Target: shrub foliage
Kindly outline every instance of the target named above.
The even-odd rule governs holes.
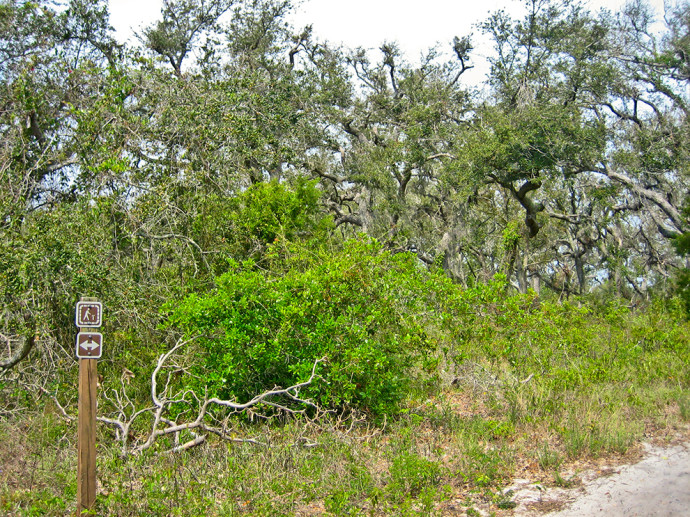
[[[321,373],[323,380],[312,392],[316,400],[329,408],[355,405],[374,414],[386,414],[394,410],[409,388],[416,366],[433,347],[428,321],[438,316],[435,284],[449,284],[448,280],[421,267],[416,257],[407,253],[393,254],[372,241],[350,241],[340,250],[291,244],[277,240],[266,254],[272,266],[264,269],[252,261],[231,262],[229,271],[217,278],[215,290],[205,295],[192,294],[170,312],[169,323],[189,334],[202,334],[200,342],[204,353],[196,372],[214,394],[242,399],[274,386],[287,386],[307,377],[316,358],[327,357],[327,362]]]

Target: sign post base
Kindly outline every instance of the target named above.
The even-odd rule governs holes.
[[[77,471],[78,481],[77,504],[77,515],[81,515],[83,512],[92,510],[96,499],[96,407],[97,385],[97,359],[79,359],[79,366],[78,439],[78,466]]]

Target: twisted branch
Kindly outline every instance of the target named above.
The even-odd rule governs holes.
[[[180,452],[204,443],[210,433],[226,441],[264,445],[255,439],[240,439],[232,436],[227,428],[230,416],[243,413],[255,415],[252,409],[260,405],[267,406],[286,414],[302,414],[309,408],[318,409],[313,402],[300,396],[300,390],[310,385],[316,377],[316,368],[325,358],[314,361],[310,377],[303,382],[284,388],[275,388],[257,395],[245,403],[213,397],[209,398],[207,394],[201,397],[191,390],[184,390],[171,395],[171,379],[173,374],[181,370],[179,366],[167,364],[171,357],[183,347],[195,339],[181,340],[170,350],[160,356],[151,376],[151,394],[152,406],[137,410],[125,391],[124,381],[120,392],[115,390],[104,396],[116,409],[114,417],[98,417],[99,421],[116,428],[116,437],[121,443],[121,455],[138,454],[152,447],[158,438],[171,435],[175,445],[164,453]],[[131,429],[134,422],[146,414],[153,416],[153,421],[144,442],[132,443]],[[180,421],[166,418],[172,406],[181,404],[196,408],[193,421]],[[208,422],[212,407],[226,408],[230,410],[220,425],[214,425]],[[282,398],[303,408],[297,409],[276,401]],[[163,369],[169,370],[164,382],[159,386],[159,377]],[[185,433],[190,439],[186,441],[181,441]]]

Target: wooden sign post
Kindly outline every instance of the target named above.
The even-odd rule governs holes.
[[[77,515],[91,511],[94,507],[96,496],[96,409],[97,387],[97,359],[101,356],[102,348],[102,335],[94,331],[101,326],[102,314],[102,307],[101,303],[92,298],[82,297],[76,308],[76,324],[80,330],[77,336],[76,354],[79,359],[79,385],[78,420]]]

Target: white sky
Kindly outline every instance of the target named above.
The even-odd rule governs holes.
[[[344,44],[352,48],[360,46],[369,49],[376,49],[385,41],[396,41],[409,61],[417,62],[420,55],[439,42],[442,49],[450,51],[450,44],[455,35],[460,37],[473,33],[474,50],[472,56],[479,69],[472,75],[479,76],[480,70],[487,71],[482,63],[491,50],[486,42],[480,40],[480,34],[474,25],[488,18],[489,14],[502,8],[519,17],[525,2],[517,0],[302,0],[291,20],[297,28],[313,23],[314,33],[318,40]],[[111,24],[116,28],[118,40],[126,40],[137,29],[154,21],[159,17],[162,0],[110,0]],[[593,12],[605,8],[615,11],[625,4],[626,0],[584,0]],[[660,15],[663,11],[664,0],[648,0]]]

